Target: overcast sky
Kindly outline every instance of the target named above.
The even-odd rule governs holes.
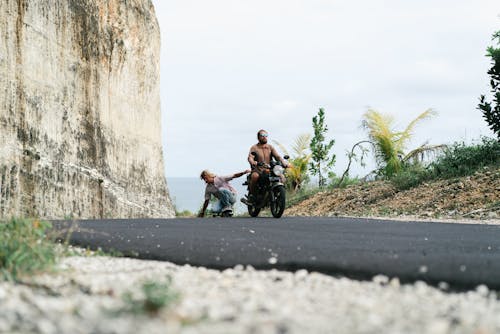
[[[420,124],[409,150],[427,141],[436,144],[478,140],[481,135],[493,136],[476,108],[479,95],[489,91],[487,70],[490,66],[489,58],[485,57],[493,32],[500,29],[500,5],[498,0],[435,0],[405,1],[358,0],[350,1],[322,0],[153,0],[162,35],[161,78],[162,122],[166,176],[171,177],[183,176],[197,177],[202,169],[209,168],[217,174],[228,174],[246,169],[248,149],[256,141],[256,132],[262,128],[268,131],[272,139],[290,147],[299,134],[312,132],[312,118],[322,106],[325,110],[329,131],[326,137],[337,140],[333,150],[337,156],[335,171],[339,174],[345,169],[347,161],[345,153],[357,141],[366,139],[366,134],[360,127],[362,115],[369,107],[395,116],[400,130],[427,108],[434,108],[439,115]],[[365,169],[355,166],[354,173],[363,176],[375,167],[372,161]]]

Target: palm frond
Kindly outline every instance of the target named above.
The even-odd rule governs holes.
[[[278,142],[279,141],[273,140],[273,143],[275,143],[285,155],[289,155],[289,154],[285,146]]]
[[[439,145],[427,145],[427,143],[424,144],[408,153],[403,159],[403,162],[411,161],[412,160],[415,162],[422,163],[427,156],[434,155],[443,152],[448,146],[443,144]]]
[[[394,132],[391,128],[394,122],[394,118],[390,115],[383,114],[370,108],[364,115],[363,125],[368,131],[368,135],[370,139],[375,145],[375,157],[380,164],[386,164],[390,161],[395,161],[397,158],[399,153],[399,148],[395,144],[400,136],[400,133]]]
[[[311,138],[311,134],[301,134],[295,139],[295,143],[292,147],[292,149],[295,155],[299,157],[305,155],[305,152],[309,149]]]
[[[432,109],[428,109],[415,118],[413,121],[411,121],[403,132],[405,136],[405,138],[410,138],[413,133],[413,130],[418,123],[426,119],[428,119],[432,117],[437,115],[436,111]]]

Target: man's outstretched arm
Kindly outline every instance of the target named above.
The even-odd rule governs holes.
[[[233,178],[238,178],[242,176],[251,172],[252,171],[248,169],[244,171],[239,173],[235,173],[233,176]]]

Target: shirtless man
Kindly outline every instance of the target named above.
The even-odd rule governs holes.
[[[285,168],[289,166],[288,162],[281,157],[273,146],[267,143],[268,141],[268,135],[267,131],[263,130],[259,130],[257,134],[258,143],[252,146],[249,151],[248,160],[252,168],[249,186],[250,196],[246,204],[252,204],[252,202],[255,197],[255,193],[258,180],[264,168],[258,165],[259,162],[269,165],[272,158],[280,161]],[[253,152],[257,153],[256,159],[252,153]]]

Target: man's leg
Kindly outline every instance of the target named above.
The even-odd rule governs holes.
[[[256,172],[252,172],[250,179],[249,187],[249,191],[251,195],[253,195],[254,198],[255,196],[257,185],[257,183],[259,178],[259,174]]]
[[[212,207],[212,211],[215,213],[220,213],[222,209],[224,206],[223,207],[222,202],[219,198],[215,203],[213,203]]]
[[[233,194],[228,190],[227,189],[223,189],[219,191],[220,193],[220,197],[221,211],[223,211],[227,209],[231,209],[233,204],[235,203],[235,199]]]

